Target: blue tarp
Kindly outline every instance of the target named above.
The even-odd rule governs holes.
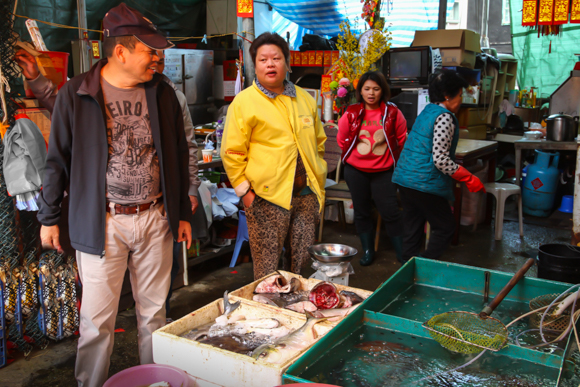
[[[340,33],[339,25],[347,16],[351,22],[358,21],[357,28],[361,31],[365,30],[365,26],[360,16],[362,12],[362,3],[358,0],[268,0],[274,9],[272,24],[272,30],[286,37],[286,32],[290,32],[291,38],[290,43],[297,49],[304,34],[309,33],[331,36],[336,36]],[[392,47],[410,46],[416,30],[428,30],[437,28],[438,20],[439,0],[394,0],[381,2],[381,14],[385,19],[389,29],[392,33]],[[448,14],[452,9],[454,0],[448,0]]]

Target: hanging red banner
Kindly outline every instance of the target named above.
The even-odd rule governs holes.
[[[570,23],[580,23],[580,0],[572,0],[571,2],[570,17]]]
[[[532,27],[536,25],[537,19],[537,0],[523,0],[522,21],[522,26],[530,26]]]
[[[553,25],[554,5],[554,0],[539,0],[538,13],[538,25]]]
[[[237,6],[237,16],[240,17],[253,17],[254,15],[253,0],[236,0]]]
[[[565,24],[568,22],[569,4],[569,0],[555,0],[554,5],[554,14],[553,25],[559,25]]]

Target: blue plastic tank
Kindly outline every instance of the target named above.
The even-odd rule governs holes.
[[[552,213],[559,176],[558,164],[559,160],[559,152],[543,152],[539,150],[535,150],[535,157],[534,162],[528,166],[527,175],[525,179],[523,193],[523,212],[529,215],[540,217],[547,217]]]

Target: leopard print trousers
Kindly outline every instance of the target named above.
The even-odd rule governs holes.
[[[316,224],[319,219],[319,204],[315,193],[307,195],[293,197],[290,210],[285,209],[257,196],[250,206],[245,210],[246,214],[250,246],[254,267],[254,281],[261,278],[277,269],[283,246],[288,233],[290,238],[291,272],[299,274],[303,266],[308,260],[307,248],[314,243]]]

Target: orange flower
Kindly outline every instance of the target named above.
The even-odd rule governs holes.
[[[358,85],[359,81],[359,79],[355,79],[352,83],[353,87],[356,89]]]

